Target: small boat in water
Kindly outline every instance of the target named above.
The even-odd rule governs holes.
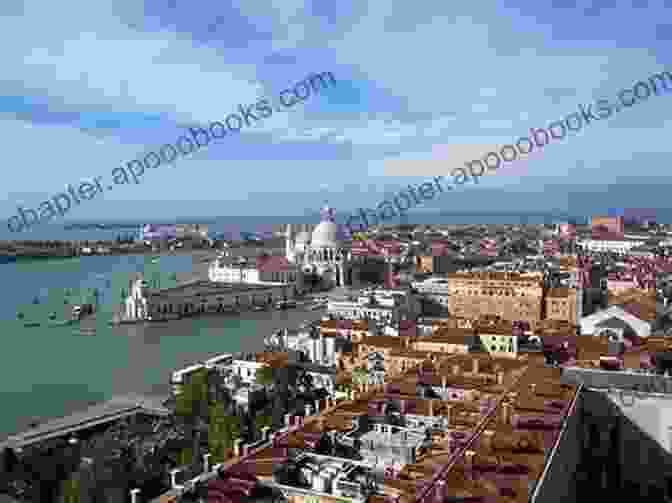
[[[53,327],[58,327],[70,325],[74,323],[74,320],[60,320],[58,321],[53,321],[49,322],[48,326]]]
[[[24,327],[37,327],[41,326],[41,322],[37,321],[30,321],[24,323]]]

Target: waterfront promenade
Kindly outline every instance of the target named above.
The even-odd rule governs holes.
[[[47,440],[72,434],[82,430],[138,414],[142,414],[163,416],[170,414],[170,410],[162,404],[169,396],[153,395],[155,396],[131,393],[124,395],[116,395],[109,400],[74,413],[65,417],[57,418],[38,425],[20,433],[12,435],[0,443],[0,450],[7,448],[23,448]]]

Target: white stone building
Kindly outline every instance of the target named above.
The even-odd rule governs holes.
[[[290,263],[298,265],[302,271],[303,275],[313,275],[319,277],[325,287],[343,286],[345,282],[345,274],[351,259],[350,251],[344,245],[344,236],[339,235],[339,228],[335,221],[335,215],[333,209],[326,207],[321,210],[321,221],[310,235],[304,231],[293,237],[290,223],[287,227],[285,235],[286,239],[286,257]]]

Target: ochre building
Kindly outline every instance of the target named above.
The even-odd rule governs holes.
[[[480,272],[478,273],[453,273],[447,275],[449,294],[448,304],[450,315],[460,317],[477,319],[485,315],[499,316],[502,320],[515,321],[520,320],[529,322],[532,328],[542,319],[543,305],[543,282],[536,276],[523,276],[515,273],[499,272]]]

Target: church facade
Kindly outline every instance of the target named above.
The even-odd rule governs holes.
[[[327,206],[320,211],[321,221],[310,234],[304,230],[293,236],[291,224],[287,225],[285,234],[286,242],[285,254],[288,261],[300,267],[305,285],[309,278],[315,278],[323,287],[327,288],[344,286],[346,282],[346,276],[349,270],[351,261],[351,251],[344,246],[346,237],[335,221],[335,211]]]

